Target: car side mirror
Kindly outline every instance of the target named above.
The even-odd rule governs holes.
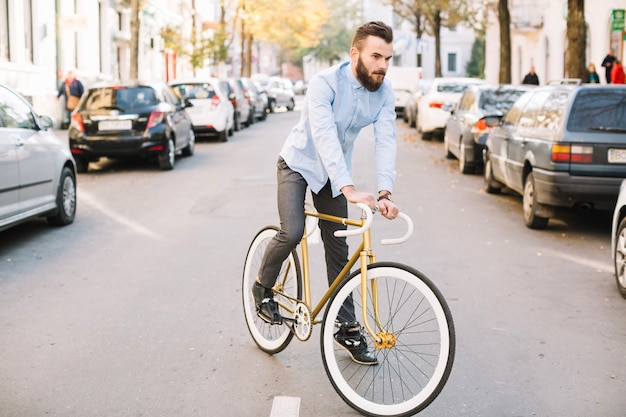
[[[489,127],[493,127],[498,126],[501,124],[502,116],[500,115],[487,115],[489,116],[485,116],[481,119],[485,120],[485,124]]]

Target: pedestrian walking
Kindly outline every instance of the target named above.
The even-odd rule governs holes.
[[[530,69],[529,73],[525,76],[521,84],[539,85],[539,79],[536,73],[535,74],[535,70],[534,66],[531,66]]]
[[[59,87],[57,96],[57,100],[63,97],[64,108],[63,117],[61,128],[68,128],[71,120],[71,113],[76,107],[80,98],[81,98],[84,92],[84,87],[81,81],[77,79],[74,70],[70,68],[67,72],[64,80]]]
[[[608,54],[605,57],[602,62],[601,66],[605,68],[605,73],[606,81],[607,83],[611,83],[611,74],[613,65],[617,59],[615,58],[613,50],[609,50]]]
[[[592,62],[588,67],[588,71],[586,83],[600,83],[599,75],[596,71],[595,65]]]
[[[616,60],[614,64],[612,66],[611,75],[610,79],[612,84],[624,84],[625,82],[625,78],[624,69],[620,60]]]

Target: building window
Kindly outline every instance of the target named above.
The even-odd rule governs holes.
[[[8,0],[0,0],[0,60],[10,60],[9,41],[9,30],[8,7]]]
[[[447,72],[452,73],[456,73],[457,71],[457,54],[455,53],[448,53],[447,66]]]

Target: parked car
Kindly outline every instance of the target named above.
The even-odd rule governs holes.
[[[431,134],[435,132],[442,132],[450,115],[450,109],[454,107],[458,102],[463,92],[469,86],[486,82],[483,80],[471,78],[458,77],[456,78],[434,78],[425,94],[421,98],[418,105],[417,119],[416,126],[423,139],[429,139]]]
[[[4,230],[27,220],[38,217],[46,217],[51,225],[67,225],[74,221],[77,203],[75,162],[66,144],[59,140],[50,129],[53,125],[51,117],[38,115],[24,98],[8,87],[0,84],[0,230]]]
[[[127,82],[104,82],[95,84],[87,89],[72,116],[68,134],[70,149],[76,161],[78,172],[88,172],[89,163],[98,160],[102,157],[116,158],[127,157],[156,157],[162,170],[170,170],[174,168],[176,153],[180,151],[183,156],[190,156],[194,154],[195,140],[191,119],[185,110],[193,105],[187,100],[181,100],[169,86],[161,82],[125,81]]]
[[[242,82],[239,78],[229,78],[225,80],[228,87],[228,97],[232,104],[234,109],[234,131],[240,131],[244,126],[246,127],[250,126],[254,121],[252,109],[249,98],[246,96]]]
[[[626,90],[626,86],[608,85],[570,85],[563,84],[537,87],[523,94],[494,127],[486,141],[484,176],[484,188],[489,193],[498,193],[503,186],[523,196],[523,206],[524,220],[527,227],[538,229],[545,228],[556,207],[575,207],[585,210],[597,209],[610,210],[615,207],[621,181],[626,175]]]
[[[256,85],[250,78],[245,77],[240,79],[241,80],[245,89],[245,92],[248,96],[253,109],[253,117],[258,120],[264,121],[267,117],[267,113],[269,112],[269,99],[267,95],[263,90],[259,89]]]
[[[491,129],[487,124],[485,116],[502,116],[524,92],[528,91],[529,87],[525,85],[501,85],[479,84],[468,87],[463,93],[457,106],[451,110],[451,114],[444,130],[444,152],[447,158],[457,157],[459,161],[459,169],[464,174],[470,174],[475,172],[476,168],[482,166],[482,153],[488,134]]]
[[[626,179],[621,182],[616,205],[613,214],[611,239],[612,255],[614,263],[616,281],[617,287],[622,297],[626,298]]]
[[[271,77],[268,79],[267,90],[270,101],[270,111],[273,112],[278,107],[285,107],[288,111],[292,111],[295,107],[295,95],[291,81],[289,79],[281,77]]]
[[[417,111],[419,102],[428,89],[432,80],[428,79],[421,79],[418,84],[418,88],[408,100],[405,104],[405,109],[403,119],[411,127],[416,127],[417,115]]]
[[[397,117],[402,118],[407,121],[405,108],[419,89],[419,82],[422,78],[422,68],[416,67],[390,66],[387,70],[385,78],[391,83],[395,98],[395,109]]]
[[[193,106],[186,110],[192,122],[192,128],[196,138],[204,136],[217,136],[219,140],[223,142],[227,141],[228,136],[232,136],[234,131],[234,114],[232,104],[228,98],[228,88],[225,81],[221,81],[215,78],[209,78],[205,79],[185,80],[175,80],[169,84],[177,95],[181,98],[189,101]]]

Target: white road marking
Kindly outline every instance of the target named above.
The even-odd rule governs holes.
[[[273,404],[271,412],[270,417],[299,417],[300,398],[296,397],[276,396],[273,401]]]
[[[83,201],[90,205],[112,220],[138,233],[154,239],[164,240],[163,236],[120,214],[110,209],[97,200],[97,199],[90,194],[84,191],[79,191],[79,195],[80,201]]]
[[[614,268],[613,264],[607,263],[594,261],[578,257],[565,252],[557,251],[550,249],[545,249],[544,252],[548,255],[560,258],[574,263],[604,272],[612,272]]]

